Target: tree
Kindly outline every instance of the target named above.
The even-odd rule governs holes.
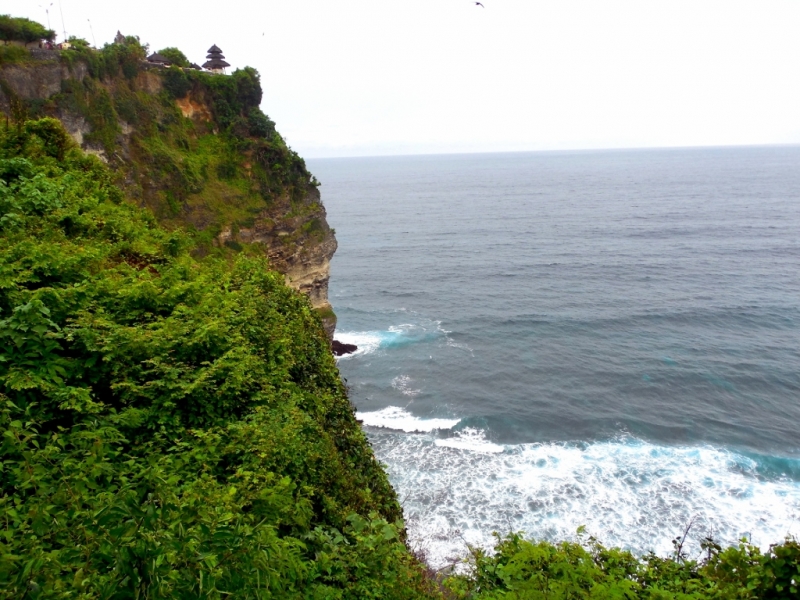
[[[182,51],[175,47],[168,47],[158,51],[158,53],[167,59],[173,65],[180,67],[190,67],[190,62]]]
[[[74,47],[89,48],[90,46],[89,42],[85,39],[74,36],[70,36],[67,41]]]
[[[46,29],[43,25],[26,18],[11,17],[10,15],[0,15],[0,40],[5,41],[17,41],[27,43],[35,42],[42,40],[53,41],[56,35],[54,31]]]
[[[192,85],[184,71],[177,66],[173,65],[164,71],[164,86],[168,93],[176,99],[185,97]]]

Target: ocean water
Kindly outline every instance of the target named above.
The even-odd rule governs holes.
[[[340,245],[331,267],[330,297],[339,318],[337,339],[359,345],[359,352],[338,361],[363,424],[402,501],[412,541],[437,567],[464,554],[467,543],[491,546],[493,532],[524,531],[535,538],[572,539],[581,524],[602,541],[641,552],[670,553],[673,539],[691,522],[691,552],[699,552],[699,540],[709,535],[726,544],[745,537],[763,546],[800,533],[800,147],[762,147],[395,157],[310,160]]]

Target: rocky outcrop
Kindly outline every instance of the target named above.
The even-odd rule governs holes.
[[[334,339],[331,345],[332,349],[334,355],[338,357],[353,353],[357,351],[358,349],[357,345],[353,344],[344,343]]]
[[[62,91],[62,82],[68,79],[81,81],[89,74],[86,64],[80,63],[70,66],[60,63],[58,51],[39,51],[30,62],[22,65],[12,64],[0,66],[0,110],[7,114],[12,110],[12,105],[15,100],[32,101],[41,101],[49,99]]]

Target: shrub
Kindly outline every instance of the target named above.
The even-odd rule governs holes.
[[[247,120],[248,130],[249,136],[270,139],[276,134],[275,124],[268,116],[263,113],[259,107],[253,107],[248,113]]]
[[[190,63],[188,59],[182,51],[175,47],[168,47],[158,51],[158,54],[160,54],[169,60],[170,64],[179,67],[189,67]]]
[[[97,51],[87,47],[80,46],[74,49],[69,53],[62,53],[62,61],[68,55],[70,62],[78,59],[87,63],[90,74],[93,78],[103,80],[122,75],[128,79],[134,79],[138,73],[140,64],[147,57],[147,46],[141,44],[137,37],[127,36],[122,43],[105,44],[103,48]]]
[[[70,36],[67,40],[72,47],[76,49],[79,48],[90,48],[90,45],[88,41],[82,38],[79,38],[75,36]]]
[[[192,85],[182,68],[175,66],[171,66],[163,72],[164,80],[164,88],[172,98],[184,98],[191,88]]]
[[[260,76],[257,70],[251,67],[235,70],[231,77],[236,86],[237,98],[241,108],[241,112],[246,112],[250,109],[259,106],[261,102],[263,93],[260,83]]]
[[[40,140],[43,152],[48,156],[55,158],[60,161],[64,160],[67,150],[75,146],[74,142],[57,119],[49,118],[43,118],[39,120],[26,122],[24,128],[24,134],[28,141]]]
[[[503,598],[517,600],[547,598],[591,599],[700,600],[710,599],[727,600],[797,598],[800,578],[800,544],[793,539],[774,545],[765,554],[747,542],[724,550],[709,540],[704,544],[708,553],[705,559],[699,562],[686,559],[678,546],[673,556],[659,557],[653,554],[638,558],[627,551],[605,547],[592,537],[588,541],[552,543],[526,540],[519,534],[511,534],[498,538],[494,553],[490,554],[476,548],[471,549],[469,575],[451,576],[446,583],[456,598],[486,600]]]
[[[35,42],[41,40],[53,41],[56,36],[55,31],[46,29],[43,25],[26,18],[12,17],[9,15],[0,15],[0,41],[17,41],[27,43]]]
[[[30,59],[31,55],[27,49],[17,46],[10,46],[0,45],[0,65],[5,64],[21,63]]]

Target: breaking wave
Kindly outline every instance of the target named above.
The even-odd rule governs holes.
[[[392,408],[363,415],[365,424],[405,431],[428,432],[423,435],[406,435],[380,430],[368,431],[379,460],[389,465],[390,477],[403,501],[412,544],[424,548],[432,565],[438,568],[466,554],[466,543],[492,547],[492,532],[524,531],[530,536],[552,540],[571,539],[580,525],[605,543],[644,553],[652,550],[664,556],[672,550],[671,540],[694,520],[689,536],[691,552],[700,552],[700,542],[706,535],[729,545],[746,536],[763,547],[782,540],[787,534],[800,534],[800,482],[796,477],[798,463],[765,479],[763,460],[708,446],[669,447],[627,438],[595,443],[548,443],[501,446],[488,441],[483,431],[467,427],[459,431],[440,431],[458,422],[446,419],[418,420],[402,409]]]
[[[381,410],[372,412],[359,412],[355,415],[367,426],[411,433],[424,432],[428,433],[436,430],[446,430],[458,425],[459,419],[432,418],[426,419],[417,417],[401,407],[390,406]]]

